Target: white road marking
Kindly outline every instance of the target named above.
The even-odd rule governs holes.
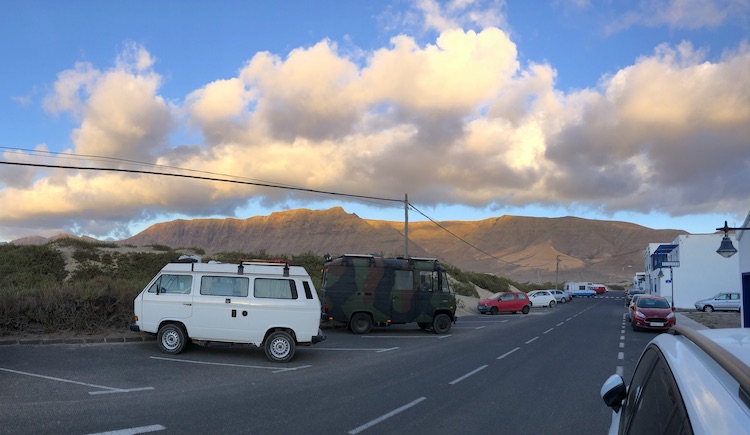
[[[534,341],[538,339],[540,337],[538,336],[535,337],[525,342],[525,344],[529,344]]]
[[[517,347],[512,350],[498,357],[497,360],[502,359],[511,354],[521,349],[519,348],[521,347]]]
[[[554,328],[551,328],[543,332],[543,334],[546,334],[554,330]]]
[[[116,393],[122,393],[136,391],[151,390],[155,387],[146,387],[131,389],[124,389],[87,383],[66,379],[54,377],[32,373],[3,368],[0,368],[0,371],[8,372],[27,376],[36,377],[49,380],[74,384],[106,390],[108,391],[89,392],[89,394]]]
[[[132,435],[152,432],[166,430],[166,427],[161,425],[151,425],[149,426],[144,426],[124,429],[97,433],[89,435]]]
[[[616,374],[623,376],[624,370],[623,366],[617,366],[616,370]]]
[[[243,368],[251,368],[271,370],[275,373],[290,371],[312,367],[311,365],[285,368],[280,368],[276,366],[271,367],[267,366],[260,366],[236,364],[209,362],[192,360],[160,357],[156,357],[152,356],[151,359],[166,361],[205,365],[210,365]]]
[[[458,378],[453,381],[449,382],[450,385],[453,385],[471,376],[488,367],[488,365],[484,365],[480,367]]]
[[[348,432],[350,435],[354,435],[359,433],[365,430],[378,424],[383,421],[416,405],[426,399],[426,397],[421,397],[408,404],[396,409],[373,420]]]
[[[624,360],[624,352],[618,352],[618,360]]]

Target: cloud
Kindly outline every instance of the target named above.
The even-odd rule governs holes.
[[[615,33],[634,26],[641,26],[652,27],[665,26],[675,29],[714,29],[726,22],[741,17],[746,17],[750,9],[750,3],[746,0],[679,0],[657,1],[642,0],[637,8],[622,15],[617,21],[610,24],[606,29],[606,33]]]
[[[555,87],[557,73],[551,64],[519,62],[516,45],[501,28],[487,27],[477,31],[446,27],[428,44],[402,34],[391,39],[389,45],[355,57],[342,52],[329,39],[292,50],[286,55],[259,52],[242,65],[235,77],[217,79],[186,94],[182,102],[167,103],[160,93],[161,79],[154,56],[140,46],[129,44],[106,71],[82,62],[59,74],[44,107],[52,114],[71,113],[80,123],[73,133],[74,153],[115,157],[314,189],[400,199],[406,192],[414,203],[429,205],[452,204],[498,208],[536,204],[586,207],[612,213],[619,210],[679,214],[732,211],[738,201],[746,201],[750,170],[747,142],[750,132],[750,48],[744,44],[714,60],[690,44],[664,45],[602,80],[599,87],[564,93]],[[321,198],[279,189],[141,175],[58,170],[41,172],[25,171],[3,174],[0,203],[18,205],[0,209],[3,225],[27,228],[67,228],[100,236],[122,234],[127,225],[164,213],[188,216],[230,215],[250,201],[281,207],[290,200],[313,201]],[[172,134],[181,128],[192,128],[200,134],[200,143],[177,144]],[[472,2],[453,2],[435,13],[448,17],[453,9],[472,7]],[[425,1],[421,8],[437,6]]]

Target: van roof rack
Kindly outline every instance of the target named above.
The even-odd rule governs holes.
[[[284,265],[288,266],[289,262],[285,260],[277,259],[236,259],[241,264],[252,264],[275,265]]]

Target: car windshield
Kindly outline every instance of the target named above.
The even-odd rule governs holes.
[[[670,308],[669,304],[666,299],[660,298],[638,298],[637,302],[637,306],[641,308]]]

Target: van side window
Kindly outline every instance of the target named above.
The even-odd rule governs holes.
[[[192,276],[188,275],[177,275],[165,274],[160,276],[148,290],[149,293],[161,293],[184,294],[190,294],[192,286]]]
[[[394,270],[394,283],[393,290],[413,291],[413,271],[409,270]]]
[[[244,297],[248,296],[249,278],[239,277],[204,276],[201,279],[200,295],[206,295],[227,296]]]
[[[294,280],[280,279],[256,278],[254,282],[254,297],[259,298],[286,299],[297,299],[298,297],[296,287]]]
[[[312,292],[309,284],[307,281],[303,281],[303,285],[306,297],[306,299],[313,299]]]

